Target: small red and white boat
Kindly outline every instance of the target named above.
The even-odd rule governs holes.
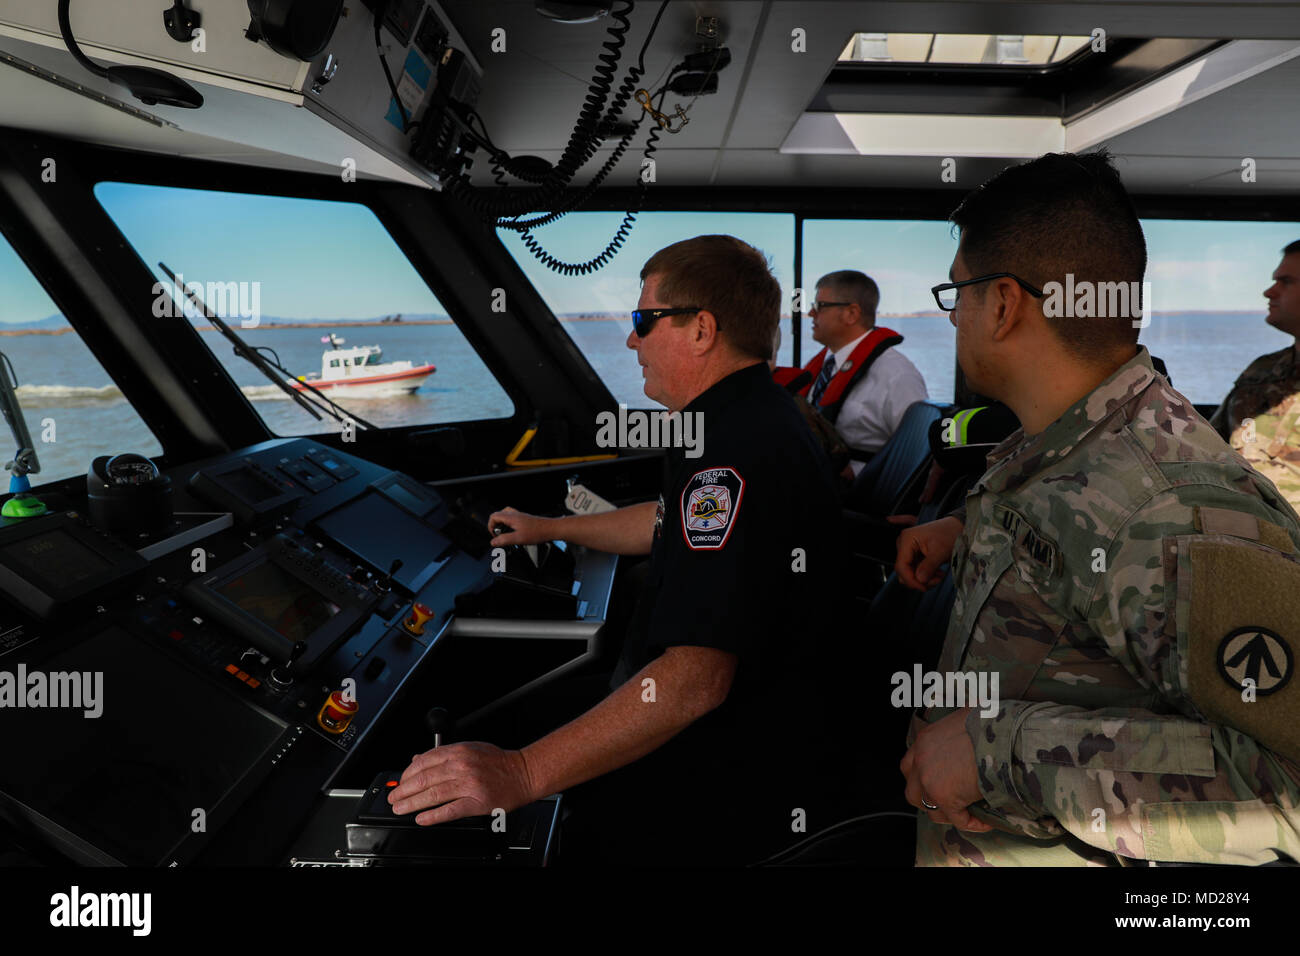
[[[431,364],[417,365],[410,361],[382,362],[382,349],[376,345],[339,348],[345,343],[344,339],[331,333],[320,340],[332,347],[323,353],[321,372],[304,375],[289,383],[299,390],[305,390],[304,381],[320,391],[345,392],[349,395],[359,397],[380,397],[413,392],[437,369]]]

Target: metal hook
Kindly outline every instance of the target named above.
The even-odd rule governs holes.
[[[678,133],[690,120],[681,104],[675,105],[675,116],[670,116],[655,109],[651,104],[651,95],[646,89],[639,89],[634,96],[645,112],[649,113],[659,127],[669,133]],[[676,120],[676,126],[673,125]]]

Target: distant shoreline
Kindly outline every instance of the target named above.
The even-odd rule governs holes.
[[[265,329],[308,329],[409,327],[453,324],[452,319],[416,319],[388,322],[375,320],[294,322],[280,322],[268,321],[249,328],[243,328],[236,317],[231,323],[233,328],[243,333]],[[1152,313],[1153,318],[1212,315],[1257,317],[1262,319],[1266,310],[1184,310]],[[58,336],[74,331],[71,326],[51,329],[0,329],[0,337],[11,337],[31,335]],[[591,321],[626,320],[627,316],[619,314],[570,314],[557,316],[558,321],[566,323]],[[922,312],[918,313],[879,313],[878,319],[891,321],[901,319],[947,319],[947,313]],[[216,327],[210,324],[193,326],[198,331],[216,331]],[[782,315],[782,322],[790,319],[790,315]]]
[[[398,327],[453,324],[451,319],[403,320],[399,322],[365,321],[273,322],[262,322],[255,326],[245,328],[240,325],[237,318],[227,324],[235,330],[240,332],[264,329],[297,329],[376,327]],[[199,331],[217,331],[216,327],[210,324],[193,327]]]

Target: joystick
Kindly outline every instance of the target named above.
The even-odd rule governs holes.
[[[388,593],[391,589],[393,577],[403,565],[402,559],[394,559],[386,575],[375,583],[375,589],[381,593]]]
[[[292,685],[297,675],[294,666],[298,659],[309,649],[306,641],[297,641],[291,649],[289,660],[283,664],[273,669],[271,673],[271,680],[272,686],[279,690],[283,690]]]
[[[444,737],[449,737],[454,733],[455,727],[454,720],[446,709],[439,707],[435,707],[426,712],[425,723],[433,738],[433,745],[435,749],[442,745]]]

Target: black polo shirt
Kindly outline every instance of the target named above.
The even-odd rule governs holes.
[[[737,669],[726,701],[648,756],[605,778],[599,786],[622,807],[626,846],[656,846],[659,857],[678,856],[682,862],[749,862],[803,838],[791,825],[802,811],[809,834],[834,823],[843,755],[836,738],[845,730],[831,718],[839,645],[850,638],[835,631],[828,616],[845,600],[838,587],[843,561],[833,542],[840,512],[828,458],[789,395],[774,382],[765,363],[730,374],[692,401],[683,413],[703,415],[703,454],[687,458],[688,449],[674,448],[666,454],[664,487],[645,593],[635,613],[610,685],[617,688],[670,647],[686,645],[721,649],[737,656]],[[673,687],[656,687],[656,700],[671,699]]]

